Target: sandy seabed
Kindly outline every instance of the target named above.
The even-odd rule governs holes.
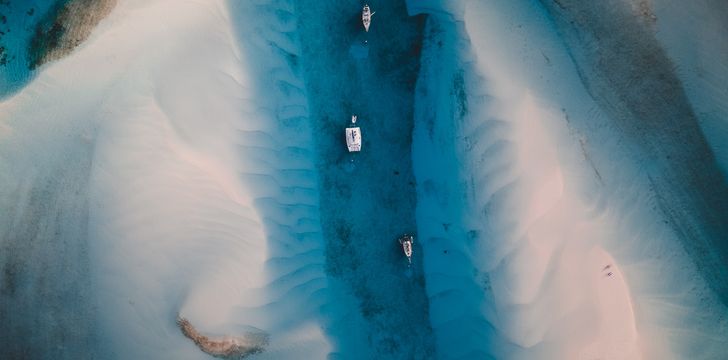
[[[724,352],[719,334],[725,334],[725,308],[712,288],[713,274],[706,279],[682,244],[691,238],[664,218],[674,215],[659,205],[660,195],[651,184],[672,181],[673,173],[658,167],[647,168],[641,145],[616,122],[584,84],[584,69],[578,67],[544,6],[524,1],[426,1],[409,3],[411,13],[430,13],[418,93],[413,151],[418,189],[418,226],[423,250],[432,321],[440,356],[455,358],[481,357],[531,359],[717,358]],[[624,1],[625,12],[654,25],[654,14],[638,4]],[[668,195],[687,203],[695,200],[679,190]],[[703,212],[697,211],[678,221],[691,222]],[[688,144],[684,154],[695,154]],[[688,312],[696,317],[687,321]],[[630,89],[615,90],[631,94]],[[710,217],[702,219],[711,226]]]
[[[86,17],[77,35],[87,40],[43,66],[31,83],[0,103],[0,205],[1,261],[0,314],[8,331],[0,332],[0,341],[10,357],[94,358],[98,353],[121,358],[202,358],[246,354],[257,359],[343,358],[374,340],[396,349],[396,334],[368,334],[361,298],[405,301],[379,288],[353,295],[350,284],[328,274],[326,232],[322,230],[321,184],[313,129],[324,129],[311,118],[311,89],[300,73],[305,54],[300,37],[295,2],[132,0],[120,2],[92,30]],[[436,358],[569,359],[715,359],[725,354],[726,309],[698,269],[675,226],[665,222],[664,202],[645,173],[659,177],[662,171],[636,155],[638,148],[585,84],[570,51],[544,7],[531,1],[494,0],[490,1],[410,1],[410,14],[428,13],[416,86],[412,148],[413,177],[401,183],[416,190],[416,292],[418,308],[407,313],[432,327],[407,333],[419,341],[433,339]],[[669,57],[691,69],[674,77],[687,85],[687,104],[703,110],[696,113],[699,128],[721,129],[725,100],[696,69],[723,77],[724,65],[692,54],[704,54],[662,34],[656,37]],[[625,10],[665,31],[663,18],[689,30],[664,0],[654,0],[654,10],[625,0]],[[337,53],[356,57],[357,65],[379,53],[353,46]],[[360,164],[379,164],[383,180],[398,170],[382,156]],[[705,144],[715,151],[718,164],[726,160],[719,136],[708,136]],[[394,264],[386,268],[390,285],[407,279]],[[358,280],[376,285],[381,281],[372,265]],[[352,67],[369,82],[377,79],[367,66]],[[379,309],[384,325],[406,323],[403,317],[394,319]],[[245,337],[234,334],[267,334],[265,344]],[[381,10],[375,17],[372,35],[388,13]],[[394,74],[391,78],[409,82],[412,74]],[[385,140],[389,132],[363,128]],[[327,76],[328,71],[312,71],[306,76]],[[397,121],[381,116],[371,124]],[[363,216],[357,226],[371,232]],[[394,245],[390,259],[402,260]],[[691,201],[675,192],[667,198]],[[379,66],[395,59],[383,56]],[[707,28],[722,28],[715,20]],[[693,3],[709,7],[710,0]]]
[[[14,261],[13,280],[21,284],[15,293],[3,297],[3,310],[13,309],[10,331],[2,333],[9,350],[41,357],[82,358],[99,353],[124,358],[204,358],[208,356],[182,334],[175,321],[178,313],[207,334],[268,333],[271,341],[259,358],[322,358],[332,349],[323,329],[321,307],[329,302],[317,211],[316,179],[311,176],[312,160],[294,153],[305,153],[311,139],[305,130],[307,112],[304,95],[282,91],[275,84],[301,84],[280,48],[296,52],[296,43],[277,36],[288,26],[284,14],[294,9],[289,3],[232,5],[222,1],[158,1],[121,1],[80,46],[66,56],[45,65],[30,84],[0,104],[2,130],[0,146],[0,205],[5,216],[1,227],[11,232],[2,241]],[[16,250],[31,239],[42,254]],[[48,299],[48,310],[24,299]],[[56,325],[43,320],[47,315],[62,320]],[[50,324],[48,328],[30,327],[37,322]],[[68,296],[58,296],[57,282]],[[29,237],[24,229],[40,228]],[[74,313],[68,320],[55,314]],[[287,131],[282,124],[300,125]]]

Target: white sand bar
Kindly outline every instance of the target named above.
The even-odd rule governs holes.
[[[726,311],[709,291],[659,212],[653,210],[654,198],[639,166],[629,159],[633,147],[627,145],[582,85],[575,67],[544,9],[537,2],[496,0],[492,1],[410,1],[410,12],[429,12],[428,28],[431,49],[425,45],[414,140],[415,167],[418,184],[418,228],[423,248],[433,327],[438,339],[438,353],[445,358],[490,357],[508,359],[566,359],[713,358],[720,353],[721,333],[726,327],[708,315]]]
[[[293,157],[276,159],[269,156],[291,145],[305,149],[307,138],[281,138],[270,124],[278,117],[306,116],[300,99],[279,98],[275,105],[259,86],[263,77],[296,83],[295,77],[283,71],[284,56],[273,51],[245,52],[237,38],[240,24],[255,22],[258,31],[245,40],[269,46],[264,29],[277,26],[274,9],[250,6],[250,13],[234,12],[225,1],[122,0],[107,19],[102,21],[88,40],[69,56],[45,66],[31,84],[0,104],[3,189],[38,188],[57,175],[50,170],[78,160],[67,155],[69,147],[85,144],[91,165],[87,172],[89,187],[76,195],[88,200],[88,246],[98,327],[98,352],[128,358],[207,358],[175,325],[177,314],[191,320],[199,331],[214,337],[254,332],[270,335],[270,342],[260,358],[323,358],[332,349],[320,326],[319,307],[327,302],[321,240],[317,236],[315,179],[278,175],[288,169],[303,170],[312,161]],[[274,230],[273,224],[309,235],[295,244],[281,244],[289,239]],[[290,196],[280,190],[285,186],[315,189]],[[307,212],[299,215],[310,222],[290,216],[304,210],[286,210],[298,203]]]

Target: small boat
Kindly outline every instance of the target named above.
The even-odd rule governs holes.
[[[413,251],[413,248],[414,238],[412,235],[406,234],[399,238],[399,241],[408,260],[409,264],[411,264],[411,259]]]
[[[362,16],[362,21],[365,28],[365,31],[368,32],[369,30],[370,25],[371,21],[371,17],[375,14],[375,12],[371,12],[369,7],[370,6],[366,5],[363,7]]]
[[[360,128],[355,126],[357,119],[357,115],[352,115],[352,121],[351,126],[346,128],[345,132],[346,136],[346,141],[349,152],[359,152],[361,149],[362,141]]]

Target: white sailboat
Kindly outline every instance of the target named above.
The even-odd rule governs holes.
[[[371,22],[371,18],[375,13],[370,11],[370,9],[368,5],[364,5],[362,13],[362,21],[365,28],[365,31],[368,33]]]
[[[400,244],[402,245],[403,251],[408,260],[409,264],[411,264],[411,259],[413,251],[414,236],[408,234],[404,234],[399,240]]]
[[[352,115],[352,121],[350,126],[346,128],[345,132],[346,136],[346,141],[349,152],[359,152],[361,149],[362,141],[360,127],[355,126],[357,119],[357,115]]]

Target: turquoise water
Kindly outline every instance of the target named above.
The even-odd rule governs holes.
[[[53,7],[65,0],[2,0],[0,4],[0,46],[3,50],[0,50],[0,99],[12,94],[21,88],[32,78],[33,74],[29,69],[28,46],[39,22]]]
[[[478,77],[457,48],[442,49],[440,41],[455,43],[455,28],[444,29],[433,26],[425,33],[426,16],[408,16],[404,1],[379,0],[368,3],[376,13],[368,34],[361,25],[359,0],[283,2],[288,11],[261,3],[250,7],[231,5],[231,11],[256,11],[275,20],[281,32],[265,35],[278,40],[261,45],[287,61],[284,71],[275,67],[264,88],[275,88],[272,98],[261,101],[276,114],[273,134],[252,132],[241,136],[241,152],[274,169],[274,174],[242,175],[255,193],[255,203],[271,241],[269,270],[293,269],[270,286],[285,289],[288,282],[303,281],[299,288],[308,288],[269,306],[266,311],[289,312],[304,302],[320,306],[325,319],[328,305],[317,263],[297,267],[309,257],[316,258],[319,248],[306,252],[321,239],[325,245],[325,274],[355,300],[344,317],[333,316],[321,327],[334,344],[333,359],[424,359],[449,357],[484,358],[505,352],[492,349],[512,346],[482,314],[495,309],[488,276],[469,255],[474,242],[498,241],[462,225],[465,198],[446,191],[460,186],[462,168],[455,150],[460,139],[426,142],[413,155],[416,97],[422,99],[427,85],[418,84],[422,48],[444,57],[450,94],[456,100],[453,105],[454,123],[477,107],[468,101],[480,101],[479,95],[470,94],[464,76]],[[87,234],[84,217],[71,221],[63,217],[88,205],[62,202],[66,193],[83,193],[94,149],[82,147],[69,152],[69,160],[85,159],[79,167],[64,166],[46,171],[63,180],[66,187],[51,182],[35,194],[26,221],[3,234],[8,243],[31,245],[1,248],[15,257],[4,257],[0,315],[19,308],[35,315],[26,321],[23,317],[4,316],[13,327],[13,338],[0,338],[0,345],[13,352],[38,358],[58,349],[58,358],[72,357],[98,345],[92,344],[93,319],[80,315],[84,307],[75,295],[87,297],[86,269],[85,246],[76,242]],[[678,97],[688,116],[669,118],[671,128],[690,128],[689,137],[657,127],[652,133],[668,132],[654,141],[675,155],[688,154],[685,158],[661,160],[664,167],[648,175],[678,174],[656,180],[659,204],[679,230],[704,232],[706,241],[692,248],[696,263],[705,265],[708,277],[725,300],[726,268],[714,261],[701,261],[701,254],[715,250],[725,258],[728,208],[727,189],[694,122],[683,99]],[[19,91],[34,76],[27,68],[26,48],[38,18],[51,7],[52,1],[0,1],[4,65],[0,65],[0,98]],[[415,233],[420,228],[443,236],[440,240],[415,237],[413,264],[408,264],[396,239],[403,233]],[[347,153],[344,132],[352,114],[357,114],[364,139],[362,153]],[[77,332],[39,331],[43,345],[33,348],[34,326],[79,321]],[[36,218],[56,218],[43,239],[58,240],[50,247],[35,244]],[[422,205],[442,208],[441,222],[417,224],[416,209]],[[456,125],[420,123],[421,137],[432,136],[433,129],[445,137]],[[418,159],[429,181],[414,178],[413,158]],[[253,25],[235,24],[240,37],[258,29]],[[278,141],[286,141],[282,151],[257,149]],[[464,276],[427,273],[428,269],[447,268]],[[32,258],[44,266],[24,268],[21,258]],[[276,197],[263,192],[268,182],[277,182]],[[52,281],[54,275],[67,270],[76,265],[64,281]],[[301,84],[280,73],[290,70],[303,79]],[[476,135],[486,137],[499,129],[486,127]],[[289,41],[300,44],[301,53],[285,48]],[[644,153],[644,161],[666,154]],[[65,226],[63,237],[49,233]],[[479,220],[488,221],[485,212],[503,209],[485,209]],[[63,260],[46,267],[45,260]],[[266,62],[265,54],[251,61]],[[443,326],[434,333],[431,323]],[[682,234],[689,246],[690,234]],[[446,20],[439,26],[454,26]]]
[[[358,300],[358,309],[364,320],[364,332],[353,342],[366,344],[364,349],[341,348],[341,358],[349,359],[355,353],[362,358],[425,359],[434,357],[434,344],[428,318],[428,303],[424,288],[420,250],[416,239],[413,265],[409,268],[396,239],[402,234],[417,231],[414,216],[416,204],[415,182],[411,163],[411,136],[413,125],[414,86],[417,79],[424,18],[407,16],[404,2],[378,1],[368,3],[375,13],[369,33],[365,33],[361,21],[358,1],[303,1],[296,4],[299,19],[318,19],[299,22],[299,33],[303,50],[303,72],[309,96],[315,144],[318,146],[317,163],[320,179],[322,225],[326,244],[326,266],[329,275],[344,282]],[[343,134],[352,114],[357,114],[363,137],[362,153],[347,153]],[[351,336],[346,331],[337,336]]]

